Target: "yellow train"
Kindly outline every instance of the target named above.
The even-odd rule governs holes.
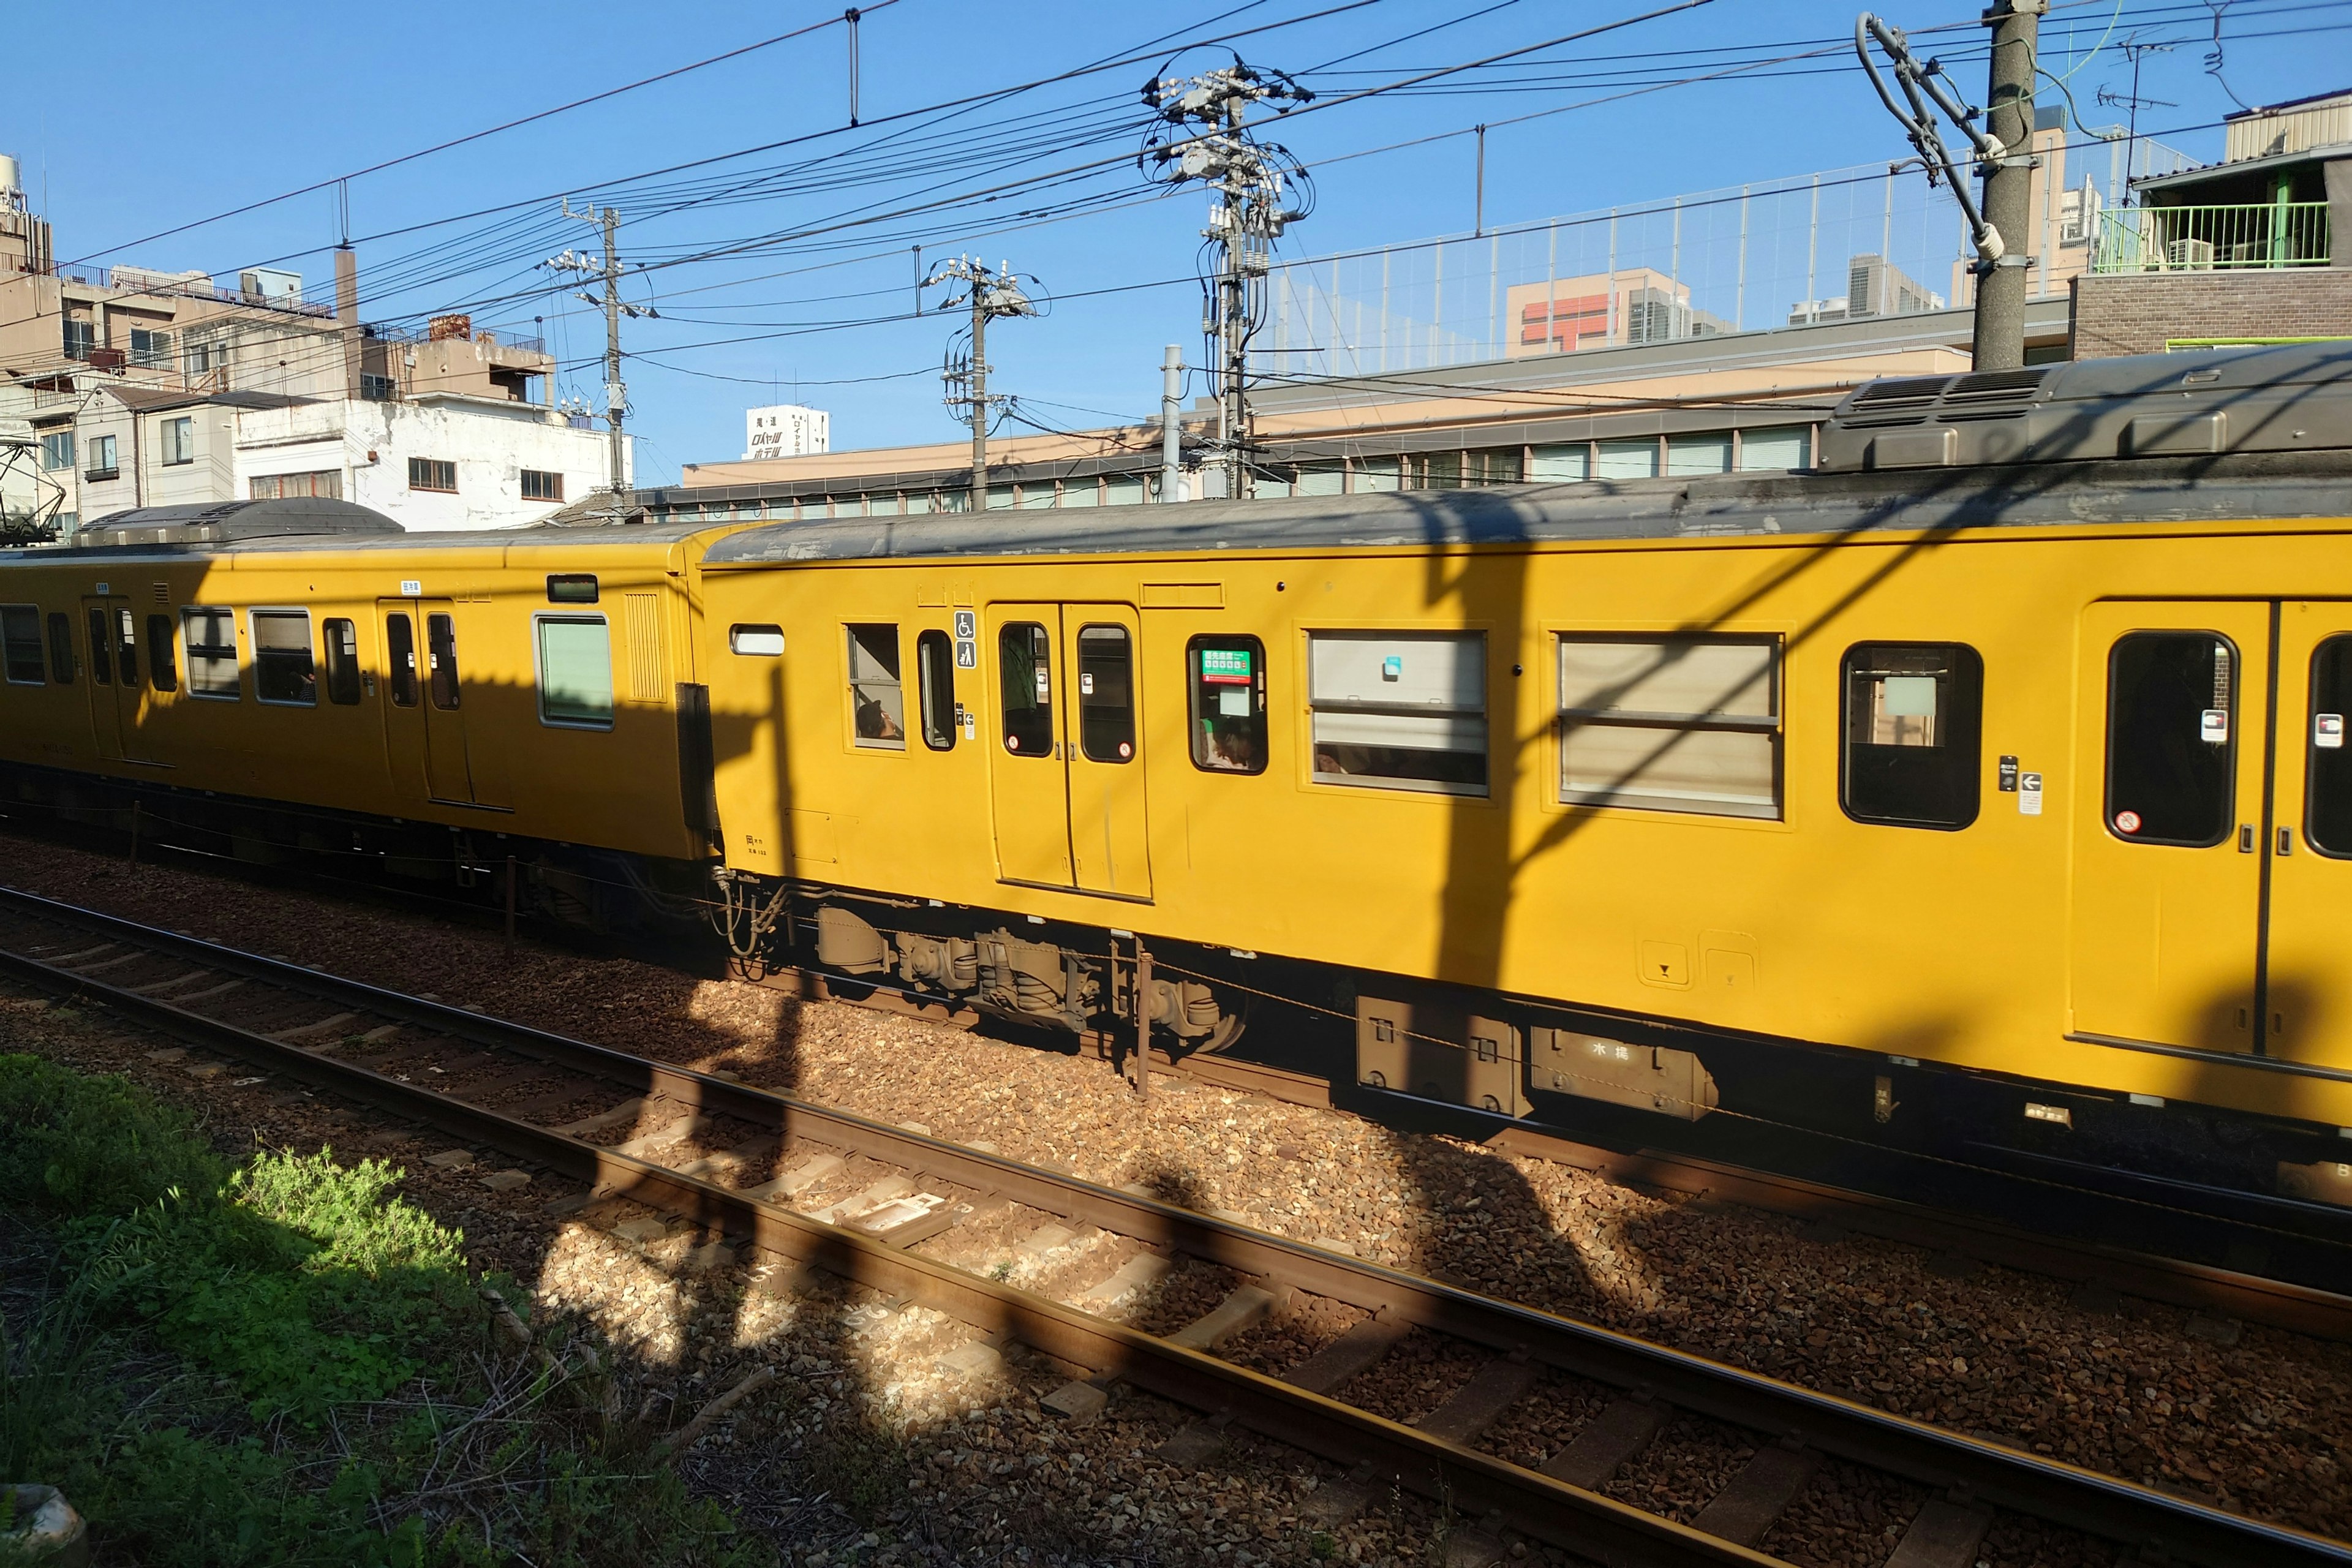
[[[707,907],[748,962],[795,961],[1048,1027],[1081,1029],[1131,1016],[1134,940],[1156,957],[1148,1008],[1171,1049],[1255,1051],[1350,1085],[1540,1123],[1727,1112],[1895,1141],[1952,1131],[2064,1159],[2158,1159],[2159,1176],[2352,1202],[2352,347],[2313,345],[1872,384],[1840,405],[1810,473],[1415,492],[1105,512],[560,531],[438,538],[355,531],[365,518],[272,519],[260,502],[213,521],[103,523],[72,547],[0,556],[0,751],[15,797],[154,831],[210,832],[248,857],[304,849],[377,858],[387,870],[492,884],[513,855],[538,910],[583,921]]]

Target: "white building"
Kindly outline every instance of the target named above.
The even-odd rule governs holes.
[[[751,408],[746,415],[746,448],[742,460],[823,454],[829,451],[830,420],[829,412],[798,405],[777,405]]]

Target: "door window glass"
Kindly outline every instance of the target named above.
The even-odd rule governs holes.
[[[419,700],[419,682],[412,622],[406,614],[394,614],[387,617],[387,646],[390,663],[391,693],[394,705],[401,707],[415,707]]]
[[[307,611],[255,611],[250,616],[255,658],[256,696],[262,702],[283,705],[314,705],[316,700],[316,673]]]
[[[186,607],[181,612],[189,689],[193,694],[233,700],[240,696],[234,612],[226,608]],[[92,651],[93,666],[100,657],[95,646]]]
[[[5,648],[5,679],[11,683],[43,684],[45,679],[42,658],[40,611],[34,605],[0,606],[0,648]]]
[[[2131,842],[2202,847],[2220,844],[2230,836],[2233,820],[2234,696],[2237,660],[2232,644],[2210,632],[2146,632],[2128,635],[2115,645],[2110,660],[2105,812],[2107,826],[2116,837]]]
[[[955,700],[952,646],[947,633],[932,629],[920,634],[918,642],[919,697],[923,738],[928,748],[942,752],[953,749],[957,736],[957,704]]]
[[[1664,637],[1647,639],[1561,637],[1559,644],[1560,800],[1564,803],[1763,818],[1780,817],[1779,641],[1772,638]]]
[[[117,645],[118,668],[121,682],[126,688],[133,688],[139,683],[139,671],[134,616],[127,606],[118,606],[115,612],[118,637]]]
[[[1487,731],[1485,707],[1485,635],[1435,635],[1342,632],[1309,634],[1309,700],[1313,713],[1314,777],[1325,783],[1484,795],[1487,793]]]
[[[898,626],[871,624],[847,626],[847,662],[856,744],[863,747],[905,750],[906,736]]]
[[[100,684],[110,684],[112,655],[107,616],[104,609],[91,608],[87,613],[87,625],[90,646],[90,668],[93,680]]]
[[[602,616],[545,616],[538,619],[541,715],[543,721],[552,725],[610,728],[614,710],[614,678],[608,624]]]
[[[1975,820],[1979,807],[1982,663],[1975,649],[1958,644],[1864,644],[1848,650],[1843,660],[1844,704],[1841,802],[1849,816],[1862,822],[1943,829],[1963,828]]]
[[[1266,683],[1263,646],[1255,637],[1194,637],[1188,647],[1192,762],[1201,770],[1261,773],[1266,766]]]
[[[429,693],[432,705],[437,710],[453,710],[459,707],[459,676],[455,642],[453,616],[447,614],[433,614],[426,616],[429,661]]]
[[[147,628],[151,677],[153,689],[158,691],[168,692],[176,690],[178,685],[174,656],[173,636],[171,619],[168,616],[151,614],[147,618]]]
[[[354,622],[349,618],[330,617],[321,622],[329,700],[337,705],[358,704],[362,691]]]
[[[1119,763],[1133,760],[1135,733],[1131,639],[1125,626],[1097,625],[1081,628],[1077,645],[1080,748],[1088,761]]]
[[[1000,669],[1005,749],[1018,754],[1041,757],[1049,756],[1055,744],[1052,704],[1050,640],[1045,626],[1032,621],[1007,623],[1000,631]]]
[[[70,684],[74,679],[76,664],[69,616],[61,613],[51,613],[47,618],[52,678],[59,684]]]
[[[2330,856],[2352,856],[2352,751],[2346,746],[2346,715],[2352,710],[2352,637],[2336,637],[2324,640],[2314,653],[2311,675],[2312,711],[2310,717],[2306,836],[2314,848]]]

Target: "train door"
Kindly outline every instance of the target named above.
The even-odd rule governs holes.
[[[992,605],[989,623],[996,656],[994,744],[991,747],[992,805],[1002,879],[1142,900],[1150,896],[1145,834],[1145,796],[1138,708],[1139,623],[1131,605]]]
[[[2268,817],[2265,791],[2273,655],[2271,605],[2263,603],[2097,603],[2084,612],[2079,656],[2080,789],[2075,793],[2070,950],[2071,1033],[2095,1040],[2235,1053],[2261,1050],[2260,967]]]
[[[448,600],[413,598],[380,601],[384,633],[387,742],[395,782],[415,796],[460,804],[473,804],[461,700],[462,695],[453,605]]]
[[[101,761],[119,762],[137,752],[135,743],[126,752],[126,740],[135,740],[139,718],[140,672],[136,638],[131,635],[131,613],[127,600],[104,597],[84,597],[80,603],[88,647],[87,686],[95,746]]]
[[[2265,1053],[2291,1061],[2352,1069],[2352,972],[2345,963],[2346,932],[2352,930],[2352,746],[2347,746],[2347,719],[2352,716],[2352,605],[2288,602],[2280,607],[2273,805],[2263,837],[2269,885],[2261,1013]]]

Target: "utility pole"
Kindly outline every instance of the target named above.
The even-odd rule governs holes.
[[[541,264],[552,271],[572,273],[604,285],[601,296],[581,291],[574,296],[586,303],[602,306],[605,320],[607,342],[604,359],[605,395],[608,422],[608,492],[613,500],[613,520],[618,521],[625,482],[625,455],[624,423],[628,411],[626,388],[622,374],[621,323],[624,317],[658,318],[656,309],[627,304],[620,297],[621,265],[617,247],[618,211],[591,205],[587,211],[573,211],[566,198],[562,208],[564,217],[601,226],[603,240],[602,261],[571,249]]]
[[[944,286],[951,292],[940,307],[944,310],[970,306],[969,354],[959,354],[957,342],[950,341],[942,373],[947,390],[944,401],[971,425],[973,444],[969,510],[977,514],[987,510],[987,441],[991,404],[1006,401],[987,393],[986,328],[991,318],[1034,316],[1037,310],[1005,262],[993,268],[975,258],[960,256],[940,263],[921,287]]]
[[[1181,346],[1170,343],[1164,351],[1163,361],[1160,502],[1179,500],[1181,484],[1181,422],[1184,369]]]
[[[2033,155],[2035,76],[2039,20],[2049,0],[1995,0],[1981,20],[1993,29],[1989,70],[1987,131],[2003,152],[1985,166],[1982,204],[1985,224],[2005,237],[2025,237],[2030,220],[2032,183],[2038,161]],[[2016,369],[2022,365],[2027,268],[2032,258],[2018,249],[1993,259],[1979,279],[1972,364],[1976,371]]]
[[[1245,497],[1253,441],[1246,394],[1248,342],[1263,321],[1272,245],[1288,225],[1306,216],[1310,202],[1286,207],[1286,184],[1305,195],[1309,187],[1306,168],[1280,145],[1258,142],[1244,130],[1244,111],[1252,105],[1271,100],[1287,105],[1310,102],[1314,95],[1280,71],[1258,71],[1236,60],[1233,67],[1186,79],[1154,79],[1143,89],[1144,100],[1160,115],[1143,155],[1146,172],[1171,184],[1197,182],[1209,185],[1215,196],[1203,234],[1220,255],[1213,277],[1205,277],[1203,334],[1209,340],[1212,380],[1221,413],[1217,444],[1230,499]]]

